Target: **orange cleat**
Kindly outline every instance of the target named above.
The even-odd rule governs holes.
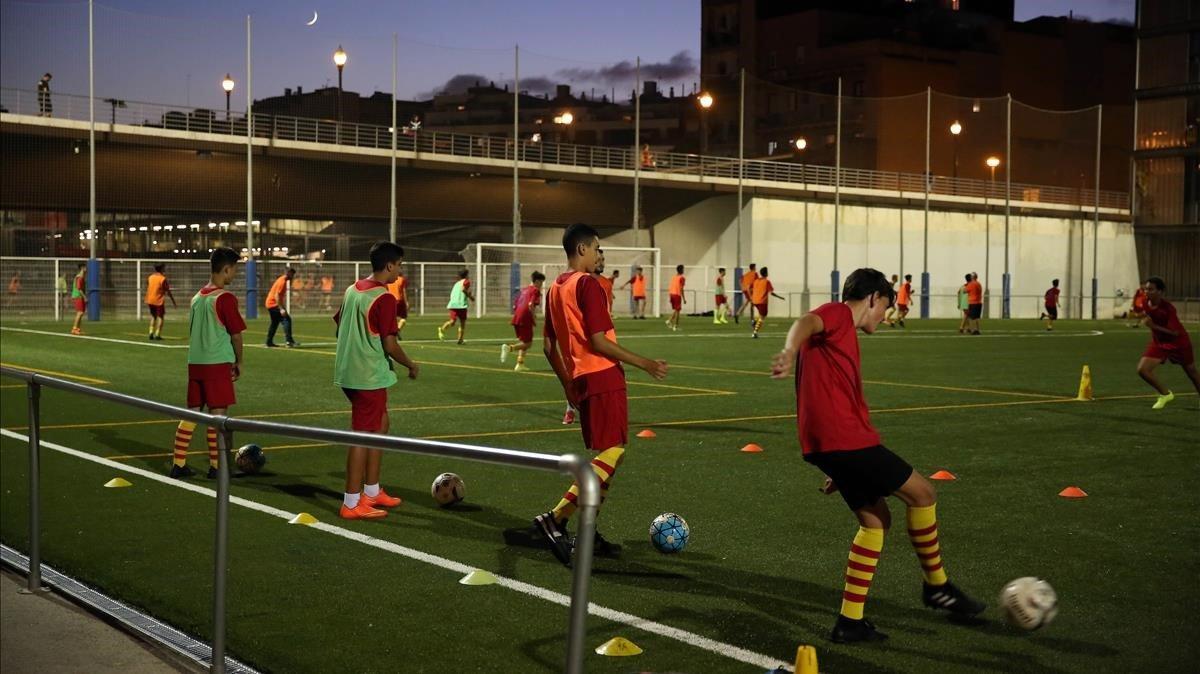
[[[357,519],[378,519],[386,516],[386,511],[374,508],[368,502],[365,496],[360,496],[360,500],[356,507],[352,508],[347,508],[344,503],[340,509],[339,516],[344,519],[354,520]]]
[[[70,334],[75,335],[82,335],[83,333],[81,329],[72,327]]]
[[[403,498],[390,496],[381,488],[379,494],[374,497],[368,496],[365,492],[360,495],[360,503],[364,502],[370,506],[377,508],[392,508],[397,507],[403,504]]]

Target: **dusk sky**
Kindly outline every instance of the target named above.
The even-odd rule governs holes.
[[[344,72],[344,88],[364,94],[391,90],[391,33],[399,34],[398,94],[402,98],[425,97],[457,76],[459,80],[512,81],[514,44],[520,44],[522,89],[541,90],[560,82],[600,95],[615,89],[622,99],[633,89],[632,60],[641,55],[646,79],[657,79],[664,90],[671,86],[688,88],[698,79],[700,0],[629,0],[537,2],[466,0],[409,1],[215,0],[208,2],[181,2],[177,0],[108,0],[96,6],[96,96],[223,108],[224,96],[218,83],[228,71],[238,83],[232,107],[245,109],[245,15],[253,15],[254,97],[281,94],[284,87],[302,86],[306,91],[337,82],[331,54],[340,43],[350,56]],[[54,92],[87,94],[87,6],[85,2],[4,2],[0,3],[0,78],[6,88],[31,89],[44,71],[54,72]],[[1133,20],[1134,0],[1017,0],[1017,20],[1071,12],[1093,20]],[[318,12],[316,25],[305,25]]]

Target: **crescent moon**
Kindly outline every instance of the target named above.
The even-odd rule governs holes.
[[[307,26],[311,26],[315,24],[317,22],[318,18],[318,14],[315,10],[312,19],[306,23]]]

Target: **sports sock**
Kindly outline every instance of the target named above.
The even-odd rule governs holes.
[[[196,424],[188,421],[180,421],[177,427],[175,438],[173,457],[173,464],[177,466],[182,466],[186,465],[186,458],[190,443]]]
[[[344,493],[343,505],[347,508],[352,509],[358,505],[360,498],[360,493]]]
[[[374,498],[378,496],[381,490],[381,486],[377,483],[375,484],[365,484],[363,490],[365,494],[369,497]]]
[[[206,434],[210,466],[214,468],[218,467],[217,429],[209,427]]]
[[[851,545],[847,566],[842,603],[840,613],[847,618],[855,620],[862,620],[865,602],[876,568],[884,542],[884,529],[860,527]]]
[[[604,450],[591,461],[591,467],[601,481],[601,503],[603,503],[613,476],[622,462],[625,449],[620,447],[615,447]],[[561,523],[569,519],[577,509],[577,501],[579,494],[578,484],[573,483],[557,505],[552,510],[555,520]]]
[[[517,364],[522,364],[525,362],[525,358],[526,350],[520,348],[517,352]]]
[[[940,553],[936,517],[936,504],[924,507],[908,507],[907,514],[908,534],[916,552],[926,583],[933,586],[944,585],[947,581],[947,576],[944,570]]]

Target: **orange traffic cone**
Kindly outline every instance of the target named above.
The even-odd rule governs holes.
[[[930,476],[930,479],[937,480],[952,481],[957,479],[955,475],[945,470],[939,470]]]
[[[740,451],[744,453],[760,453],[765,450],[759,445],[754,443],[751,443],[744,446]]]
[[[1084,498],[1088,496],[1086,492],[1079,488],[1074,486],[1068,486],[1057,494],[1061,497],[1075,499]]]
[[[635,435],[640,438],[653,438],[657,437],[656,433],[652,430],[648,429],[644,429]]]

